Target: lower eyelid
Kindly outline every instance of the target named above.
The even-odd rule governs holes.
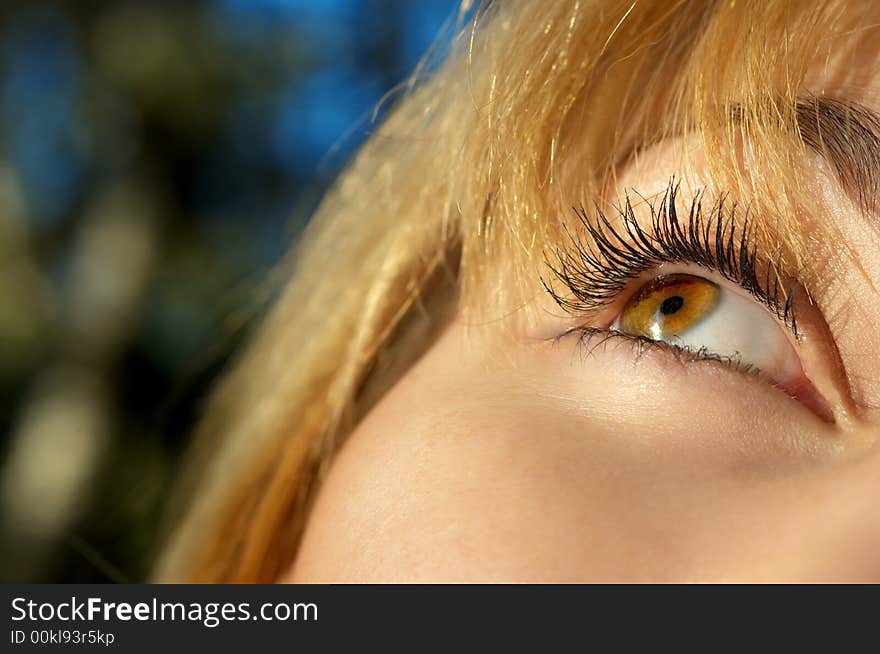
[[[736,358],[716,355],[707,350],[703,351],[698,351],[663,341],[658,341],[639,336],[635,336],[615,330],[590,327],[578,327],[563,333],[560,338],[570,335],[578,336],[578,346],[586,348],[588,355],[605,345],[612,344],[628,345],[634,349],[638,358],[648,351],[657,350],[669,355],[673,355],[678,363],[684,365],[703,362],[722,365],[726,368],[755,377],[760,377],[770,381],[769,377],[756,366],[743,362]]]
[[[654,351],[670,357],[683,368],[696,364],[706,364],[719,366],[729,372],[753,379],[774,388],[781,394],[802,404],[822,421],[831,424],[835,423],[834,414],[829,404],[805,375],[791,388],[786,388],[758,367],[741,361],[735,358],[715,355],[708,351],[701,352],[663,341],[657,341],[612,330],[592,327],[578,327],[569,330],[558,336],[556,340],[564,339],[570,336],[577,337],[578,346],[588,355],[592,355],[600,348],[619,345],[628,346],[635,352],[634,363],[638,362],[645,354]]]

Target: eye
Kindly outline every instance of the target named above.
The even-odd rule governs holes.
[[[678,274],[657,277],[642,287],[636,295],[628,302],[621,315],[618,329],[628,334],[658,340],[675,339],[695,326],[704,318],[710,315],[717,305],[720,293],[718,285],[706,279],[691,275]]]
[[[628,335],[665,343],[710,358],[720,359],[763,372],[781,387],[796,395],[806,381],[799,357],[779,321],[753,299],[703,277],[687,274],[668,274],[658,276],[646,283],[627,302],[611,329]]]

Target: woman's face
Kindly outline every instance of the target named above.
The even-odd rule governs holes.
[[[455,319],[431,348],[358,426],[336,460],[316,503],[290,581],[373,581],[764,581],[880,580],[880,452],[876,446],[880,413],[880,225],[876,213],[862,213],[834,171],[842,165],[870,165],[870,161],[838,161],[816,154],[816,184],[823,215],[800,220],[805,233],[816,234],[819,221],[831,239],[813,240],[801,274],[777,288],[777,306],[747,289],[742,270],[725,275],[697,263],[655,264],[609,292],[591,311],[563,311],[536,280],[534,298],[541,320],[528,322],[519,313],[474,325]],[[701,178],[699,150],[689,146],[688,170],[681,169],[681,142],[660,145],[620,178],[621,191],[634,188],[657,207],[672,175],[696,180],[679,188],[679,210],[687,210]],[[648,206],[634,201],[634,216],[646,231],[651,227]],[[722,223],[740,236],[744,230],[741,217]],[[880,102],[861,96],[858,101],[877,112]],[[647,339],[665,341],[669,346],[651,347]]]

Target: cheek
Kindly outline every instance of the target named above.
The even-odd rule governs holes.
[[[391,404],[356,431],[336,463],[317,504],[294,572],[295,581],[465,581],[570,579],[573,571],[586,574],[591,565],[608,565],[599,554],[595,534],[601,533],[606,543],[613,534],[615,521],[606,519],[621,511],[620,473],[601,474],[601,457],[594,451],[589,457],[596,466],[585,465],[584,433],[577,436],[522,401],[510,404],[474,393],[469,404],[462,406],[462,397],[455,398],[455,413],[420,402],[419,416],[405,415],[412,403]]]
[[[521,556],[522,552],[534,553],[538,543],[552,537],[558,523],[574,523],[573,516],[566,514],[571,504],[560,497],[572,491],[570,481],[550,478],[554,466],[544,464],[539,450],[529,445],[535,426],[502,400],[481,393],[427,392],[411,385],[388,398],[353,434],[335,463],[314,510],[295,569],[294,581],[371,581],[468,580],[504,577],[513,566],[521,576],[537,563]],[[567,471],[555,470],[567,478]]]
[[[669,532],[671,511],[682,512],[682,503],[657,492],[658,476],[669,475],[660,452],[651,453],[657,432],[622,439],[620,418],[609,420],[573,413],[570,401],[536,393],[514,375],[461,366],[458,357],[429,356],[397,386],[353,433],[334,464],[313,511],[291,580],[296,581],[566,581],[602,578],[643,578],[652,573],[657,558],[668,560],[679,538]]]
[[[615,525],[628,500],[626,470],[608,465],[608,453],[596,444],[613,440],[613,435],[582,420],[562,419],[558,406],[524,387],[511,375],[468,364],[442,347],[422,360],[353,433],[334,463],[313,511],[292,576],[293,581],[529,581],[562,580],[607,568],[609,554],[618,555],[621,543],[614,544]]]
[[[712,384],[700,384],[701,395],[659,391],[655,383],[671,381],[644,368],[635,382],[632,367],[602,356],[589,365],[570,353],[543,353],[503,365],[474,360],[445,340],[433,348],[378,405],[350,437],[334,463],[313,510],[294,568],[285,580],[299,582],[348,582],[635,581],[727,578],[766,561],[777,539],[766,527],[791,514],[802,489],[791,483],[810,461],[782,466],[791,449],[776,450],[760,443],[783,443],[787,436],[756,422],[745,423],[729,410],[705,411]],[[746,403],[752,416],[761,410],[758,399]],[[778,423],[790,428],[794,421],[784,414]],[[705,409],[694,412],[695,399]],[[784,556],[794,561],[792,548]]]

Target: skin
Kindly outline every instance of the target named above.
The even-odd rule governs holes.
[[[812,271],[816,306],[804,305],[803,342],[790,341],[808,376],[831,408],[832,422],[821,418],[803,402],[761,380],[711,362],[684,362],[664,351],[649,351],[638,357],[630,344],[618,338],[585,350],[574,335],[554,339],[578,322],[536,291],[542,319],[534,323],[517,317],[473,326],[455,318],[442,335],[354,431],[334,463],[313,510],[296,563],[285,580],[297,582],[356,582],[789,581],[880,581],[880,448],[876,447],[880,411],[880,346],[875,325],[880,324],[880,250],[877,230],[838,189],[826,165],[816,161],[817,188],[825,188],[823,220],[850,245],[830,264]],[[698,151],[681,170],[680,144],[664,144],[621,176],[621,187],[661,192],[672,173],[700,181]],[[619,304],[590,320],[609,324]],[[880,108],[874,98],[861,97],[868,106]],[[813,93],[826,90],[814,82]]]

